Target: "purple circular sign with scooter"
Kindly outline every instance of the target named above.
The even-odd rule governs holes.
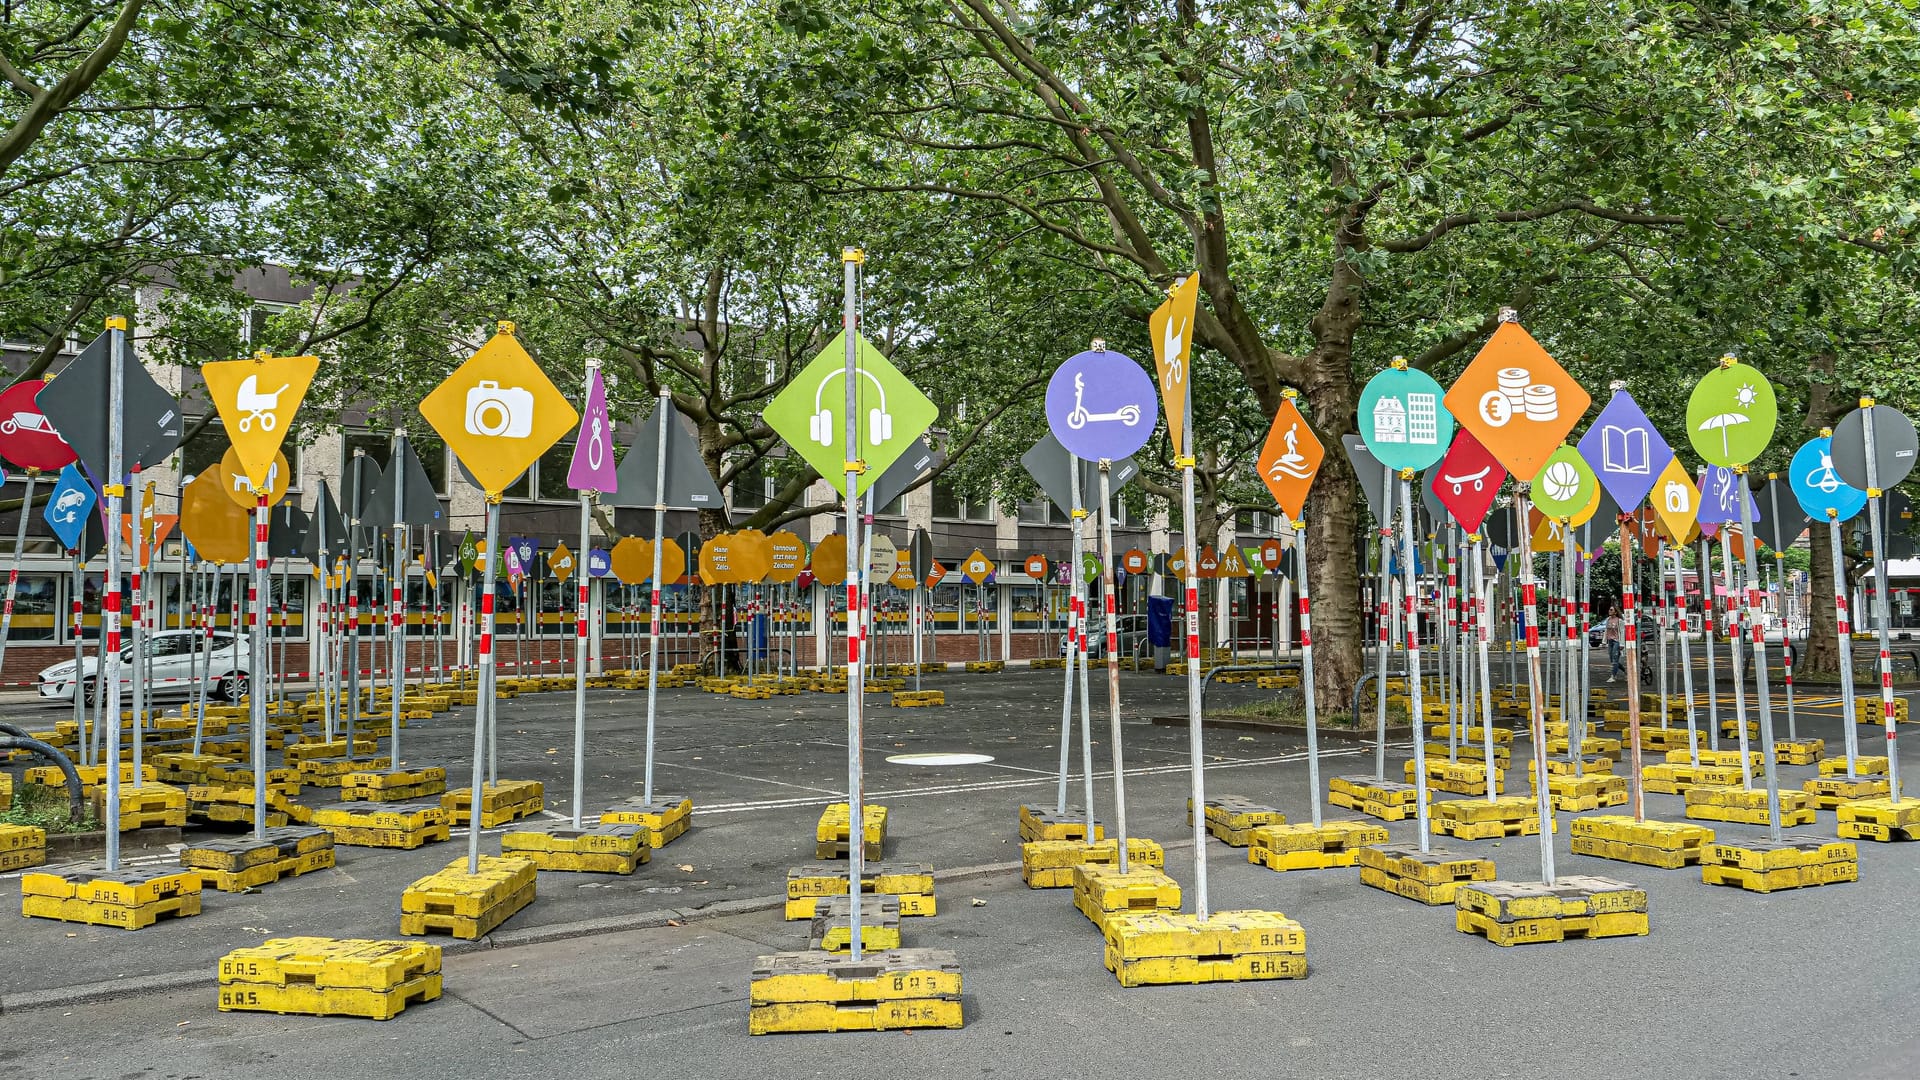
[[[1050,380],[1046,398],[1046,412],[1051,432],[1069,453],[1082,459],[1118,461],[1138,451],[1150,436],[1158,419],[1156,391],[1153,382],[1136,362],[1118,351],[1094,350],[1075,354],[1058,368]]]

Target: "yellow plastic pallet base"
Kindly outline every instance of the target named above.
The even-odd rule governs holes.
[[[944,691],[931,690],[929,691],[896,691],[891,694],[891,704],[896,707],[909,708],[946,706]]]
[[[1158,911],[1177,912],[1182,904],[1179,884],[1156,868],[1132,867],[1124,875],[1115,868],[1083,865],[1074,870],[1074,907],[1102,929],[1112,915]]]
[[[1569,875],[1559,878],[1552,886],[1541,882],[1496,881],[1465,883],[1456,897],[1456,906],[1461,910],[1475,913],[1498,922],[1584,918],[1623,913],[1646,913],[1647,895],[1644,889],[1607,878],[1583,875]]]
[[[1788,835],[1777,841],[1762,838],[1736,841],[1720,841],[1708,846],[1703,856],[1703,865],[1726,866],[1753,871],[1768,871],[1846,861],[1857,861],[1857,846],[1851,843],[1819,837]]]
[[[262,945],[235,949],[221,959],[218,969],[218,982],[274,986],[292,985],[382,991],[393,990],[423,975],[440,972],[442,957],[441,946],[414,942],[304,937],[268,939]]]
[[[42,847],[21,847],[0,852],[0,872],[24,869],[46,864],[46,849]]]
[[[1775,761],[1780,764],[1803,766],[1816,764],[1826,748],[1824,739],[1805,739],[1796,741],[1790,740],[1781,740],[1774,742]]]
[[[638,825],[603,825],[577,830],[565,827],[511,831],[502,835],[502,855],[530,860],[538,870],[630,875],[651,859],[651,848],[648,829]]]
[[[1687,823],[1650,820],[1638,821],[1627,815],[1597,815],[1573,819],[1570,825],[1571,838],[1577,844],[1599,842],[1610,846],[1609,851],[1619,848],[1640,849],[1671,853],[1679,857],[1678,866],[1699,861],[1706,845],[1712,844],[1716,835],[1712,829]],[[1599,856],[1650,865],[1665,866],[1671,861],[1664,858],[1655,861],[1639,858],[1624,858],[1617,854],[1603,854]],[[1592,850],[1582,854],[1599,854]]]
[[[1019,834],[1023,843],[1041,840],[1084,840],[1088,831],[1085,811],[1069,806],[1063,814],[1054,809],[1023,804],[1019,812]],[[1103,839],[1107,836],[1104,824],[1096,820],[1093,825],[1094,839]]]
[[[848,857],[851,828],[849,803],[833,803],[824,809],[816,826],[815,842],[815,856],[818,860]],[[861,832],[865,858],[877,860],[883,857],[889,809],[878,804],[863,804],[863,819]]]
[[[689,830],[693,805],[690,798],[657,794],[651,803],[639,800],[618,804],[603,812],[599,819],[601,824],[634,824],[648,827],[651,847],[656,851]]]
[[[862,894],[894,895],[899,899],[901,916],[930,917],[937,912],[932,866],[924,864],[897,862],[879,862],[865,864],[862,882]],[[819,913],[818,899],[835,896],[845,896],[848,891],[848,875],[843,863],[809,863],[790,868],[787,879],[786,920],[795,921],[812,918]]]
[[[1726,865],[1702,865],[1702,879],[1705,884],[1737,887],[1744,890],[1763,894],[1782,890],[1858,881],[1858,863],[1853,861],[1839,861],[1805,866],[1795,866],[1772,870],[1752,870]]]
[[[1359,849],[1367,845],[1385,843],[1391,838],[1385,827],[1369,822],[1336,819],[1324,821],[1318,828],[1306,822],[1256,828],[1250,838],[1249,861],[1263,865],[1277,872],[1356,866]]]
[[[1431,884],[1393,876],[1373,867],[1362,865],[1360,869],[1360,879],[1362,884],[1431,906],[1452,904],[1460,882],[1453,881]]]
[[[1277,912],[1225,911],[1214,913],[1204,921],[1194,914],[1166,913],[1117,915],[1107,920],[1102,932],[1106,942],[1105,964],[1123,986],[1295,978],[1305,977],[1306,935],[1298,923]]]
[[[44,829],[34,826],[0,823],[0,853],[28,849],[45,849],[46,835]]]
[[[1460,932],[1484,936],[1492,943],[1505,947],[1530,943],[1558,942],[1573,938],[1602,938],[1624,936],[1645,936],[1651,927],[1646,912],[1627,912],[1578,917],[1524,919],[1502,922],[1475,911],[1456,910],[1456,927]]]
[[[1803,781],[1802,790],[1811,795],[1816,807],[1825,810],[1837,810],[1840,805],[1858,800],[1884,798],[1890,794],[1890,784],[1887,778],[1863,776],[1850,781],[1843,776],[1823,776]]]
[[[411,1005],[436,1000],[442,994],[442,974],[436,972],[416,977],[388,990],[291,984],[280,986],[239,982],[222,984],[219,989],[218,1005],[219,1011],[253,1011],[320,1016],[349,1016],[383,1021],[391,1019]]]
[[[864,894],[860,899],[862,920],[860,935],[863,951],[878,952],[900,948],[901,907],[898,896],[880,894]],[[849,952],[852,943],[851,903],[848,896],[821,897],[816,903],[816,912],[810,924],[809,948],[832,953]]]
[[[1056,840],[1028,842],[1022,845],[1022,879],[1030,889],[1072,888],[1074,869],[1083,864],[1118,865],[1118,839],[1107,839],[1094,842]],[[1148,838],[1129,838],[1127,847],[1129,868],[1137,866],[1164,868],[1164,851],[1158,843]]]
[[[1856,776],[1885,776],[1888,771],[1888,759],[1885,755],[1856,756],[1854,772]],[[1845,756],[1822,758],[1818,763],[1819,774],[1823,777],[1834,776],[1844,777],[1847,773]]]
[[[180,918],[196,916],[201,912],[201,894],[195,891],[145,903],[130,905],[76,898],[63,899],[45,895],[24,895],[22,899],[22,916],[132,930],[144,929],[164,918]]]
[[[535,898],[535,886],[529,884],[476,916],[466,916],[436,911],[401,913],[401,934],[419,936],[431,933],[445,933],[458,938],[476,940],[495,929],[508,918],[533,902]]]
[[[957,999],[930,998],[926,999],[898,999],[866,1004],[839,1004],[820,1002],[777,1003],[751,1006],[749,1012],[749,1034],[818,1033],[944,1028],[960,1028],[964,1026],[963,1004]]]
[[[284,858],[238,870],[222,870],[200,869],[196,871],[204,887],[212,888],[222,892],[242,892],[263,887],[283,879],[295,877],[319,870],[335,868],[335,851],[330,847]]]

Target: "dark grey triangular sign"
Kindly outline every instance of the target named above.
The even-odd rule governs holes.
[[[1049,431],[1021,459],[1023,465],[1041,489],[1063,513],[1070,516],[1075,508],[1071,500],[1072,475],[1069,471],[1070,454]],[[1096,461],[1080,459],[1081,508],[1095,507],[1099,501],[1099,467]],[[1109,466],[1109,488],[1116,493],[1139,472],[1138,465],[1131,456]]]
[[[942,467],[947,459],[944,453],[927,445],[925,439],[914,442],[870,487],[875,508],[888,506],[927,472]]]
[[[134,356],[130,343],[123,352],[122,477],[110,478],[107,474],[110,361],[112,330],[100,335],[36,395],[35,401],[45,417],[73,449],[97,484],[122,481],[134,465],[155,466],[179,446],[186,427],[176,399],[158,384]]]
[[[388,468],[379,476],[370,494],[365,515],[368,520],[389,524],[394,521],[394,484],[397,477],[405,476],[400,520],[407,525],[426,526],[440,523],[444,515],[424,468],[407,438],[401,435],[396,438]]]
[[[326,480],[320,480],[314,510],[310,517],[310,524],[303,539],[302,554],[318,566],[321,546],[323,541],[330,557],[341,553],[344,547],[344,522]]]
[[[933,561],[933,546],[930,536],[924,528],[916,528],[909,542],[910,568],[916,580],[924,582],[931,572]]]
[[[274,558],[291,558],[303,556],[306,544],[306,535],[310,528],[311,522],[307,514],[292,502],[284,501],[271,509],[269,520],[268,545],[269,555]]]
[[[616,470],[619,492],[603,495],[603,502],[615,506],[652,508],[658,501],[673,509],[720,509],[725,503],[699,453],[698,447],[670,402],[662,400],[643,424]],[[666,424],[665,498],[655,499],[661,426]]]
[[[1350,434],[1342,437],[1342,444],[1347,457],[1355,472],[1367,502],[1368,508],[1377,523],[1385,523],[1390,519],[1393,503],[1391,488],[1385,484],[1382,464],[1372,455],[1359,435]]]
[[[1775,476],[1757,494],[1758,503],[1765,509],[1760,521],[1756,523],[1757,536],[1776,552],[1783,552],[1791,546],[1810,523],[1810,518],[1805,514],[1788,481]]]

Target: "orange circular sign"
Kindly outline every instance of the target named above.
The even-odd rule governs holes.
[[[616,543],[610,552],[610,569],[614,576],[624,584],[631,585],[646,581],[652,573],[652,543],[640,537],[628,536]]]
[[[803,541],[790,531],[783,530],[768,537],[770,566],[766,576],[767,580],[776,583],[789,583],[796,580],[799,573],[806,565],[807,549]]]
[[[1048,580],[1050,567],[1049,562],[1045,556],[1040,554],[1032,554],[1024,561],[1024,572],[1031,579],[1044,582]]]
[[[1137,549],[1130,549],[1123,554],[1121,560],[1121,567],[1127,574],[1143,574],[1148,571],[1150,560],[1147,552]]]
[[[816,581],[828,585],[837,585],[845,582],[847,574],[847,548],[845,535],[831,534],[817,543],[812,554],[811,569]]]

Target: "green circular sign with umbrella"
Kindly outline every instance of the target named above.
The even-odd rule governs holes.
[[[1531,494],[1535,507],[1550,518],[1570,519],[1585,511],[1593,501],[1599,489],[1598,477],[1574,447],[1563,444],[1548,457],[1540,472],[1532,481]]]
[[[1690,396],[1686,420],[1689,439],[1695,451],[1711,465],[1724,466],[1745,464],[1757,458],[1766,448],[1777,425],[1776,397],[1770,382],[1754,368],[1738,361],[1726,361],[1702,378]]]

